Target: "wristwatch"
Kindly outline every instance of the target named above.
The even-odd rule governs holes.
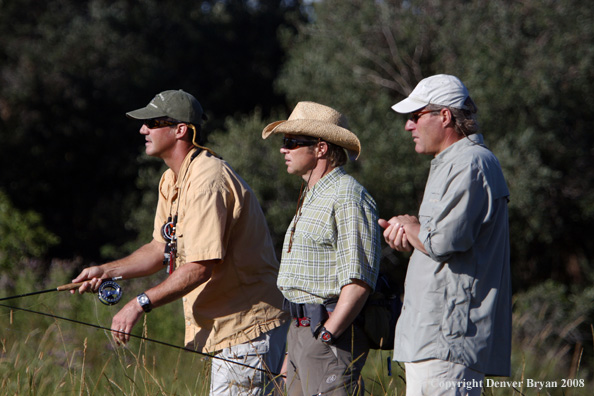
[[[323,343],[327,345],[331,345],[335,343],[335,339],[331,332],[329,331],[324,327],[323,326],[320,330],[319,334],[319,338]]]
[[[150,306],[151,303],[149,298],[148,297],[145,293],[142,293],[137,296],[137,300],[140,305],[144,311],[144,312],[149,313],[152,309]]]

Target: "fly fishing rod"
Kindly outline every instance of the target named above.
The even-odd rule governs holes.
[[[98,289],[98,298],[104,305],[113,305],[119,302],[122,296],[122,288],[116,283],[116,279],[121,281],[122,277],[116,277],[102,282]],[[24,294],[1,298],[0,301],[2,301],[14,299],[58,291],[66,291],[76,289],[85,283],[83,282],[78,282],[76,283],[71,283],[62,285],[55,288],[39,291]]]
[[[268,371],[270,370],[255,367],[239,362],[223,358],[218,356],[200,352],[195,350],[140,336],[118,330],[114,330],[109,328],[68,318],[24,308],[11,306],[0,304],[0,307],[31,313],[66,321],[112,332],[126,334],[131,337],[182,350],[195,353],[215,359],[218,359],[233,364],[249,368],[266,373],[275,377],[279,376],[283,377],[285,376]],[[122,277],[116,277],[103,282],[98,289],[98,298],[104,305],[113,305],[120,301],[122,294],[122,288],[116,283],[116,279],[121,281]],[[81,286],[85,282],[79,282],[61,285],[55,288],[7,297],[0,298],[0,301],[9,300],[51,292],[72,290]]]
[[[93,328],[127,335],[134,338],[172,348],[208,357],[212,359],[217,359],[232,364],[248,368],[265,373],[274,378],[279,377],[285,377],[287,375],[275,373],[265,368],[254,367],[244,363],[232,360],[229,360],[223,357],[180,346],[150,338],[129,333],[120,330],[116,330],[106,327],[56,315],[20,307],[6,305],[0,303],[0,307],[7,308],[13,310],[31,313],[55,319],[69,322]],[[45,291],[43,292],[57,291],[58,288]],[[78,286],[74,286],[70,289],[61,289],[64,290],[70,290],[75,288]],[[9,298],[16,298],[22,296],[15,296]],[[72,286],[76,284],[68,284]],[[41,292],[35,293],[40,294]]]

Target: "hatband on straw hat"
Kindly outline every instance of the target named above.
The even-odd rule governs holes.
[[[329,107],[313,102],[304,101],[297,104],[287,120],[278,121],[271,123],[265,127],[262,133],[262,138],[265,139],[274,134],[282,134],[303,135],[318,138],[337,145],[347,150],[350,157],[358,158],[361,148],[360,142],[356,135],[348,129],[348,123],[346,117],[337,111]]]

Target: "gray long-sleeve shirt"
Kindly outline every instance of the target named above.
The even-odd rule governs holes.
[[[429,359],[438,359],[455,362],[488,375],[510,376],[511,334],[511,291],[509,233],[507,203],[509,192],[498,160],[483,144],[482,135],[472,135],[450,146],[432,160],[430,172],[419,213],[421,228],[419,237],[428,254],[415,250],[409,262],[405,284],[404,306],[396,328],[394,360],[411,362]]]

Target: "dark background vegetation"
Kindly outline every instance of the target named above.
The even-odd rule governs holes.
[[[56,260],[71,262],[72,275],[84,266],[124,255],[151,237],[156,184],[163,164],[145,157],[138,124],[124,117],[124,112],[146,105],[158,91],[182,88],[199,98],[211,120],[205,126],[210,133],[210,146],[225,157],[258,194],[278,247],[294,210],[300,181],[286,175],[277,139],[261,140],[261,129],[269,122],[286,118],[297,101],[311,100],[330,105],[347,115],[352,129],[361,138],[363,149],[359,162],[348,164],[348,170],[360,180],[377,200],[382,217],[417,211],[431,159],[415,154],[409,134],[403,131],[404,119],[389,108],[408,94],[420,79],[439,72],[457,75],[465,82],[479,108],[479,117],[486,142],[501,160],[511,192],[510,215],[515,311],[522,324],[514,334],[528,340],[546,325],[553,329],[535,348],[564,345],[566,360],[576,363],[577,356],[592,367],[594,221],[594,10],[588,2],[573,0],[466,0],[397,1],[393,0],[328,0],[312,2],[297,0],[216,0],[212,1],[102,0],[0,1],[0,283],[2,296],[11,292],[13,274],[28,268],[42,277]],[[395,274],[404,275],[407,257],[385,250],[386,259],[395,264]]]

